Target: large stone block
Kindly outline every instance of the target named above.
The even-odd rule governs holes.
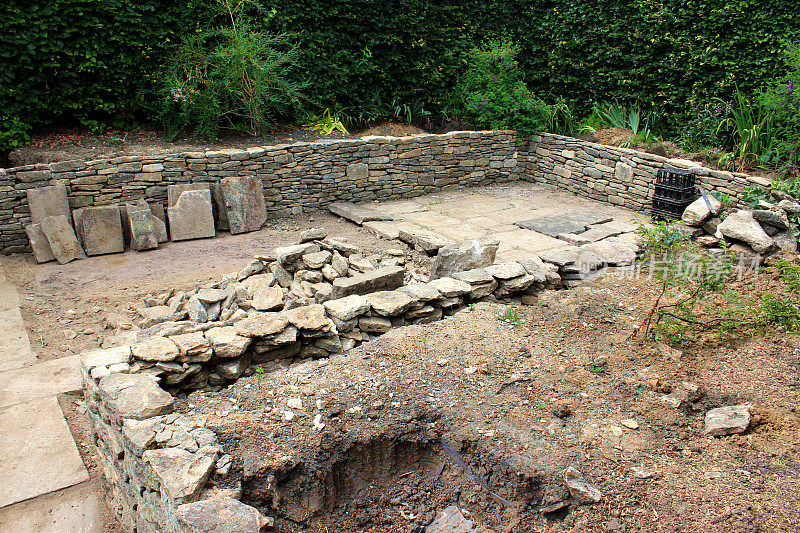
[[[494,263],[496,253],[499,246],[499,240],[495,237],[484,237],[441,247],[432,263],[430,278],[434,279],[460,272],[488,266]]]
[[[249,177],[234,177],[224,178],[219,180],[229,227],[231,234],[236,234],[259,230],[266,221],[267,216],[262,184],[261,180],[254,176]]]
[[[207,183],[180,183],[182,184],[169,185],[167,191],[167,208],[175,206],[180,196],[183,192],[197,190],[210,190],[210,185]]]
[[[103,206],[82,208],[77,231],[81,238],[85,253],[90,256],[114,253],[120,253],[124,251],[124,245],[120,213],[118,206]]]
[[[126,204],[126,215],[128,232],[130,235],[130,245],[132,250],[140,251],[158,248],[158,237],[154,222],[154,217],[150,207],[144,200],[140,200],[136,205]]]
[[[41,224],[42,231],[46,237],[52,252],[56,259],[60,264],[64,264],[76,259],[85,258],[85,254],[78,241],[72,226],[66,215],[60,215],[46,217]]]
[[[332,213],[349,220],[359,225],[369,221],[390,221],[394,218],[378,211],[367,206],[354,204],[349,202],[341,202],[328,205],[328,208]]]
[[[191,190],[181,193],[174,206],[167,208],[170,231],[173,241],[215,237],[215,230],[210,192],[207,188],[203,190]]]
[[[55,260],[55,257],[51,249],[46,237],[41,228],[41,224],[31,224],[26,227],[26,231],[33,253],[35,260],[39,263],[49,262]]]
[[[63,215],[69,219],[70,212],[66,189],[64,183],[57,183],[56,185],[36,188],[26,190],[28,204],[31,214],[33,224],[41,224],[47,217]]]
[[[153,218],[153,224],[158,243],[160,244],[169,240],[167,226],[166,212],[162,203],[158,202],[151,202],[149,205]]]
[[[333,281],[333,286],[332,299],[336,299],[355,294],[366,294],[377,291],[392,290],[402,286],[404,278],[404,269],[401,267],[394,266],[392,267],[386,267],[349,277],[338,278]]]

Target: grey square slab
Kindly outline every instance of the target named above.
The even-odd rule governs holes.
[[[81,390],[80,363],[80,355],[60,358],[0,373],[0,407],[32,401],[40,398],[53,396],[65,392]]]
[[[0,509],[0,533],[11,532],[62,533],[107,533],[112,519],[101,495],[101,488],[91,481],[87,481],[74,486],[1,508]]]
[[[572,233],[580,233],[585,231],[589,225],[598,224],[610,221],[612,218],[602,214],[579,212],[568,212],[563,214],[546,216],[518,222],[515,222],[517,226],[553,237],[557,237],[561,234]]]
[[[89,479],[89,475],[80,457],[75,443],[55,397],[48,397],[0,409],[0,470],[3,476],[0,485],[0,508],[5,506],[80,483]]]

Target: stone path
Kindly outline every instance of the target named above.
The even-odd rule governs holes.
[[[395,218],[391,221],[364,222],[363,226],[387,238],[396,239],[401,230],[411,228],[424,229],[450,241],[460,241],[491,234],[501,239],[496,261],[523,260],[544,250],[567,247],[570,243],[545,233],[519,227],[517,223],[537,218],[556,217],[569,214],[612,219],[617,224],[628,224],[633,212],[610,205],[581,198],[553,188],[523,182],[511,184],[438,193],[411,199],[370,204],[374,209]]]
[[[102,531],[101,509],[102,503],[89,480],[89,474],[81,459],[69,428],[56,398],[59,393],[80,390],[79,357],[75,356],[38,363],[32,349],[22,320],[17,289],[6,280],[4,269],[0,265],[0,336],[0,532],[88,532]]]

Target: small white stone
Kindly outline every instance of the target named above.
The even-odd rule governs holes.
[[[292,411],[287,410],[283,412],[283,419],[286,421],[290,421],[294,419],[295,415]]]
[[[620,424],[623,426],[634,430],[639,428],[640,427],[637,421],[633,419],[625,419],[620,421]]]
[[[318,413],[315,417],[313,421],[313,424],[316,430],[322,430],[325,426],[325,424],[321,422],[322,418],[322,417],[321,413]]]
[[[303,408],[302,403],[302,399],[299,397],[295,398],[292,398],[287,401],[287,404],[290,408],[299,410]]]

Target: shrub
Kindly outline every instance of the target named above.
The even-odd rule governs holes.
[[[520,49],[507,41],[492,41],[481,47],[473,48],[467,56],[468,67],[459,79],[453,98],[453,106],[459,113],[462,119],[478,127],[493,129],[514,129],[523,135],[546,129],[551,112],[548,106],[530,91],[523,80],[522,73],[516,58]]]
[[[242,130],[254,135],[261,135],[272,120],[295,104],[299,104],[302,85],[294,80],[294,69],[298,48],[289,44],[289,34],[273,35],[256,31],[239,9],[242,4],[233,5],[230,0],[220,0],[230,21],[229,25],[202,31],[185,39],[182,46],[169,66],[162,88],[162,116],[167,133],[173,136],[180,130],[190,130],[194,136],[212,140],[216,138],[221,128]]]
[[[760,101],[764,108],[768,110],[774,118],[775,153],[796,171],[798,164],[798,154],[800,147],[800,41],[788,46],[784,54],[784,65],[786,74],[774,82],[760,94]]]

